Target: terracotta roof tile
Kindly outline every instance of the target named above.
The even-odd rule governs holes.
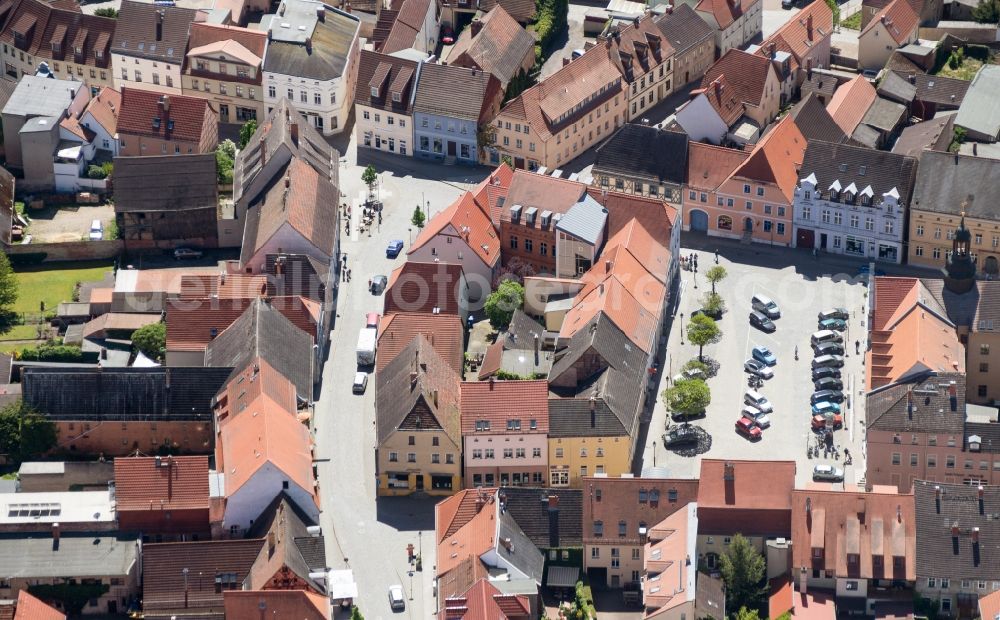
[[[19,591],[16,606],[16,611],[13,616],[13,620],[66,620],[66,615],[43,602],[30,594],[25,589]]]
[[[706,40],[713,37],[713,30],[694,10],[689,4],[677,3],[671,13],[666,13],[655,19],[660,30],[666,39],[675,50],[675,55],[681,55]]]
[[[480,206],[471,192],[466,192],[448,207],[434,216],[421,231],[410,247],[408,254],[413,253],[438,235],[444,232],[450,235],[459,234],[483,262],[491,266],[495,265],[500,258],[499,238],[489,216]]]
[[[167,303],[166,311],[167,333],[167,347],[172,350],[203,351],[210,341],[236,321],[255,299],[233,299],[221,301],[207,298],[197,303],[193,300],[172,300]],[[315,337],[316,324],[309,301],[300,297],[275,297],[270,300],[271,307],[276,309],[298,327],[311,336]]]
[[[697,499],[699,491],[699,480],[695,479],[635,478],[584,478],[583,486],[594,498],[599,491],[600,501],[583,501],[583,531],[584,543],[598,543],[607,544],[609,528],[620,520],[625,520],[627,537],[622,544],[640,544],[638,529],[640,522],[644,522],[650,528]],[[604,524],[605,532],[603,537],[595,536],[593,524],[597,520]],[[650,492],[655,492],[651,498]]]
[[[478,488],[469,490],[464,490],[438,503],[435,507],[436,537],[438,541],[437,556],[437,577],[442,577],[472,556],[474,562],[495,544],[494,535],[498,528],[496,516],[497,510],[495,503],[496,488]]]
[[[504,595],[491,584],[487,578],[477,580],[467,591],[459,595],[450,596],[443,601],[443,607],[436,617],[440,620],[526,620],[531,616],[529,598],[522,595]]]
[[[778,48],[790,52],[797,63],[801,64],[804,57],[808,55],[819,42],[830,36],[833,30],[833,12],[824,0],[814,0],[789,20],[762,43],[757,53],[767,56],[768,43],[775,42]],[[812,33],[809,32],[809,21],[812,17]]]
[[[264,57],[267,41],[267,35],[265,31],[255,30],[229,25],[202,23],[192,23],[190,27],[190,34],[188,44],[189,49],[193,50],[210,44],[231,41],[237,43],[256,58],[256,62],[248,62],[249,65],[258,66]]]
[[[417,62],[362,49],[359,62],[357,87],[355,91],[355,104],[374,108],[383,109],[403,114],[411,114],[411,92],[415,85],[413,79],[417,66]],[[395,92],[390,87],[396,77],[404,73],[408,76],[405,83],[397,83]],[[398,101],[394,100],[393,91],[398,95]],[[378,95],[373,96],[373,88]]]
[[[188,41],[189,29],[193,22],[200,18],[197,10],[172,6],[166,7],[130,0],[124,0],[121,5],[114,36],[113,53],[167,62],[182,63]],[[161,36],[157,37],[157,22],[159,14],[162,26],[159,31]]]
[[[108,69],[111,62],[109,47],[111,36],[115,31],[118,21],[114,19],[84,14],[78,10],[68,10],[60,4],[43,2],[38,0],[18,0],[0,5],[0,21],[3,25],[0,41],[14,47],[14,30],[20,28],[22,33],[28,36],[26,43],[18,48],[40,60],[61,61]],[[53,48],[53,41],[61,44],[57,53]],[[75,54],[77,43],[82,51],[80,55]],[[27,32],[31,24],[33,29]]]
[[[431,6],[431,0],[403,0],[402,5],[393,8],[398,9],[396,17],[385,39],[378,49],[381,53],[388,54],[415,47],[417,36],[422,28],[425,17]]]
[[[252,299],[262,296],[266,293],[267,276],[234,273],[232,274],[181,274],[181,285],[179,299],[189,300],[210,298],[227,299]]]
[[[499,80],[490,73],[480,69],[454,65],[431,64],[425,63],[422,67],[414,98],[413,107],[414,112],[423,113],[473,121],[483,124],[491,122],[499,110],[503,95]],[[462,88],[454,88],[454,84],[461,84]]]
[[[192,142],[199,143],[207,126],[217,122],[217,114],[206,99],[179,95],[162,95],[158,92],[123,87],[121,97],[121,105],[117,125],[119,134],[151,137],[166,140]],[[161,97],[169,97],[169,111],[163,110],[160,104]]]
[[[877,91],[864,76],[860,75],[839,87],[835,92],[827,106],[827,110],[841,129],[848,135],[852,134],[863,118],[865,114],[877,97]]]
[[[499,5],[486,14],[481,20],[481,30],[473,37],[471,28],[467,28],[462,31],[449,54],[448,63],[466,66],[472,64],[493,75],[505,85],[518,74],[528,55],[534,56],[534,38]]]
[[[978,603],[979,609],[979,617],[984,619],[997,618],[1000,614],[1000,590],[996,590],[987,595],[979,597]]]
[[[437,352],[456,373],[464,372],[464,332],[461,319],[456,314],[436,314],[421,312],[398,312],[382,317],[379,324],[376,363],[376,374],[392,362],[401,351],[418,335],[423,335]]]
[[[701,0],[695,7],[697,11],[709,13],[714,16],[719,26],[723,30],[727,28],[742,15],[749,11],[752,6],[759,0]]]
[[[701,464],[698,497],[699,534],[730,534],[737,531],[749,536],[791,536],[791,492],[794,487],[796,466],[795,461],[756,461],[704,459]],[[759,481],[767,479],[768,483],[762,486]],[[732,473],[727,476],[727,469]]]
[[[464,278],[464,273],[461,265],[448,263],[408,261],[391,273],[384,295],[384,314],[388,315],[397,312],[421,312],[430,313],[437,309],[437,313],[458,315],[463,311],[461,294]]]
[[[766,83],[769,75],[775,71],[770,59],[734,48],[728,51],[707,70],[701,84],[702,88],[708,88],[717,77],[725,76],[727,85],[733,90],[741,103],[759,107],[764,99]]]
[[[535,18],[537,11],[536,3],[532,0],[479,0],[478,4],[479,10],[486,12],[492,11],[496,6],[500,6],[517,21],[522,24],[526,24]]]
[[[258,357],[241,369],[236,369],[219,392],[215,409],[215,415],[220,428],[248,409],[252,410],[266,400],[268,407],[276,407],[287,412],[295,412],[297,407],[296,388],[293,382],[281,374],[263,359]]]
[[[702,143],[693,142],[689,144],[687,184],[693,189],[715,191],[749,156],[748,152],[739,150],[720,147]]]
[[[503,434],[509,430],[508,420],[520,420],[520,429],[511,432],[518,434],[546,434],[548,430],[548,384],[546,380],[534,380],[530,381],[492,381],[462,382],[461,387],[461,419],[463,435],[475,433],[477,421],[489,420],[492,434]],[[536,428],[532,429],[528,421],[536,421]]]
[[[115,495],[118,511],[150,510],[154,508],[162,510],[209,509],[208,456],[168,456],[164,457],[120,457],[114,459],[115,479]]]
[[[755,145],[748,158],[732,173],[731,178],[747,179],[776,185],[790,204],[798,181],[798,169],[802,163],[807,143],[791,116],[787,116],[780,121]]]
[[[626,285],[619,278],[608,278],[605,282],[594,288],[585,296],[576,298],[573,308],[565,315],[560,333],[560,338],[570,338],[586,325],[597,314],[603,312],[626,334],[631,342],[644,352],[652,352],[659,319],[659,315],[650,311],[650,305],[636,298]]]
[[[118,115],[121,108],[121,93],[109,87],[104,87],[99,91],[98,95],[90,101],[85,109],[84,114],[88,112],[93,116],[94,120],[102,126],[106,132],[113,136],[117,133]]]
[[[582,199],[587,189],[587,185],[577,182],[518,169],[513,175],[498,221],[510,222],[510,208],[515,205],[520,205],[525,210],[534,206],[539,211],[548,210],[562,215]],[[535,226],[541,228],[541,218],[537,218]]]
[[[745,105],[736,89],[732,87],[724,74],[719,74],[709,83],[698,89],[692,91],[690,96],[695,97],[701,93],[705,96],[709,104],[716,112],[727,127],[731,127],[744,113],[746,109]]]
[[[882,22],[897,44],[902,45],[915,33],[920,21],[920,17],[906,0],[894,0],[873,16],[859,36],[863,36],[874,28],[876,24]]]
[[[502,207],[500,203],[501,197],[505,200],[514,176],[514,169],[504,164],[500,164],[491,174],[472,190],[476,203],[480,205],[494,223],[498,223],[500,219],[500,211]]]
[[[244,591],[230,590],[223,593],[225,614],[225,618],[244,618],[249,619],[257,617],[263,612],[269,617],[299,620],[328,620],[331,616],[329,600],[323,595],[304,590],[276,590]]]

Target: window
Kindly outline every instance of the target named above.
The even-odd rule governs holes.
[[[409,436],[408,437],[408,445],[412,446],[415,445],[415,436],[411,436],[413,435]]]
[[[689,199],[692,200],[696,200],[697,196],[697,192],[692,190],[690,191],[689,192]]]
[[[849,223],[850,227],[855,228],[859,228],[860,218],[857,214],[852,214],[849,219]]]
[[[557,447],[555,451],[555,454],[556,458],[563,458],[564,454],[563,452],[563,448],[559,447]]]
[[[484,450],[484,457],[487,459],[491,459],[495,458],[495,454],[493,449],[489,448],[488,448]]]
[[[930,468],[936,468],[936,455],[932,454],[928,454],[926,458],[927,462],[927,467]]]
[[[535,447],[532,454],[533,458],[540,458],[541,456],[541,448]]]
[[[751,186],[748,184],[744,184],[743,189],[743,193],[748,194],[752,193],[751,192]]]
[[[587,448],[585,447],[581,447],[580,450],[580,457],[582,458],[586,458],[587,456]]]
[[[946,578],[941,578],[940,581],[940,587],[943,589],[948,589],[950,586],[950,579]]]
[[[918,256],[923,256],[924,254],[924,250],[923,246],[915,246],[915,255]]]
[[[632,550],[632,560],[640,560],[641,558],[641,549],[637,547],[633,547]]]
[[[838,226],[842,225],[842,213],[839,211],[835,211],[834,214],[834,224]]]
[[[510,248],[513,250],[517,250],[518,246],[518,238],[515,236],[511,236],[510,239]]]
[[[363,113],[363,119],[366,120],[370,120],[370,113],[368,110],[364,110]]]
[[[398,452],[390,452],[389,455],[389,461],[392,462],[398,462]]]
[[[749,200],[745,202],[745,209],[748,210],[752,210],[753,206],[753,205],[752,201],[749,201]]]
[[[529,252],[529,253],[533,251],[533,240],[529,238],[526,238],[524,242],[524,248],[525,252]]]
[[[603,536],[603,521],[594,521],[593,526],[593,533],[594,537],[599,538]]]
[[[407,454],[407,462],[411,463],[415,463],[416,461],[416,454],[411,452]]]
[[[978,234],[975,234],[974,242],[977,246],[982,244],[982,234],[977,233]]]
[[[472,452],[472,458],[475,459],[482,459],[483,454],[481,449],[474,449]]]
[[[947,455],[946,458],[946,468],[950,469],[954,469],[955,467],[956,462],[955,457],[954,455]]]
[[[983,373],[985,373],[989,372],[989,364],[987,363],[980,363],[979,366],[979,371]]]
[[[543,257],[548,255],[548,244],[545,242],[541,242],[540,245],[540,253]]]
[[[894,220],[884,220],[884,234],[894,234]]]
[[[941,611],[944,612],[950,612],[952,608],[952,602],[950,597],[942,597],[940,601]]]
[[[703,192],[701,192],[699,198],[700,202],[705,203],[707,203],[707,194]]]
[[[785,233],[785,224],[781,222],[778,222],[776,227],[776,231],[779,236],[783,236]]]
[[[987,397],[988,392],[987,387],[986,385],[979,385],[977,389],[977,394],[979,398],[983,398]]]
[[[866,217],[865,224],[865,230],[870,231],[874,231],[874,218],[870,217]]]
[[[902,454],[893,452],[891,456],[891,464],[894,465],[900,465],[901,463],[901,455]]]
[[[525,448],[516,448],[515,451],[515,457],[518,458],[525,458],[526,454],[526,452]]]
[[[318,93],[314,93],[314,98],[313,98],[315,106],[316,105],[321,105],[321,95]]]
[[[503,451],[503,458],[506,459],[513,458],[513,449],[511,448],[505,448]]]
[[[845,581],[845,591],[857,591],[859,586],[858,581],[853,580]]]
[[[375,113],[374,115],[374,119],[375,123],[380,123],[381,121],[381,116],[379,113]]]
[[[400,118],[399,121],[399,125],[401,128],[405,128],[406,126],[406,122],[405,118]]]
[[[288,90],[287,88],[287,97],[290,101],[294,101],[294,93],[293,89],[289,88]]]
[[[919,461],[919,457],[918,454],[914,453],[910,453],[910,467],[914,467],[918,466]]]
[[[440,462],[440,454],[438,453],[433,453],[431,456],[431,462],[435,464],[439,464]]]
[[[827,224],[830,223],[831,217],[831,215],[829,210],[823,210],[821,216],[822,222]]]
[[[806,220],[811,220],[811,209],[808,207],[803,207],[802,210],[802,218]]]
[[[917,227],[916,225],[916,236],[923,236],[924,234],[924,228],[922,225],[918,225]]]
[[[627,522],[624,520],[620,520],[618,526],[618,536],[623,539],[627,534]]]
[[[591,547],[591,558],[594,559],[599,559],[600,557],[600,547],[596,546],[592,546],[594,547]],[[555,549],[551,551],[555,552]]]
[[[980,354],[983,355],[989,355],[990,353],[990,345],[988,344],[981,344],[980,347]]]
[[[941,253],[941,252],[940,248],[935,247],[932,251],[932,257],[935,259],[940,259]]]
[[[305,103],[307,103],[308,100],[306,91],[300,91],[300,102]]]

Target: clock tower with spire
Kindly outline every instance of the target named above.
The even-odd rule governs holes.
[[[946,258],[946,264],[943,270],[945,286],[954,293],[961,294],[970,291],[975,284],[976,276],[976,256],[971,253],[971,234],[965,225],[965,204],[963,203],[962,217],[958,228],[955,232],[953,238],[953,248]]]

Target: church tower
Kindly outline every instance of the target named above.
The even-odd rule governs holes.
[[[968,292],[975,285],[976,273],[976,258],[971,252],[971,234],[966,227],[964,218],[965,214],[963,210],[961,220],[958,228],[955,232],[953,238],[953,248],[946,258],[946,265],[943,270],[945,286],[954,293],[959,294]]]

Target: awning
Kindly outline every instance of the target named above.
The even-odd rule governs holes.
[[[327,591],[330,598],[334,600],[340,599],[355,598],[358,596],[358,589],[351,570],[332,570],[327,573]]]
[[[567,566],[549,566],[546,582],[546,586],[555,587],[574,588],[579,578],[579,567]]]

